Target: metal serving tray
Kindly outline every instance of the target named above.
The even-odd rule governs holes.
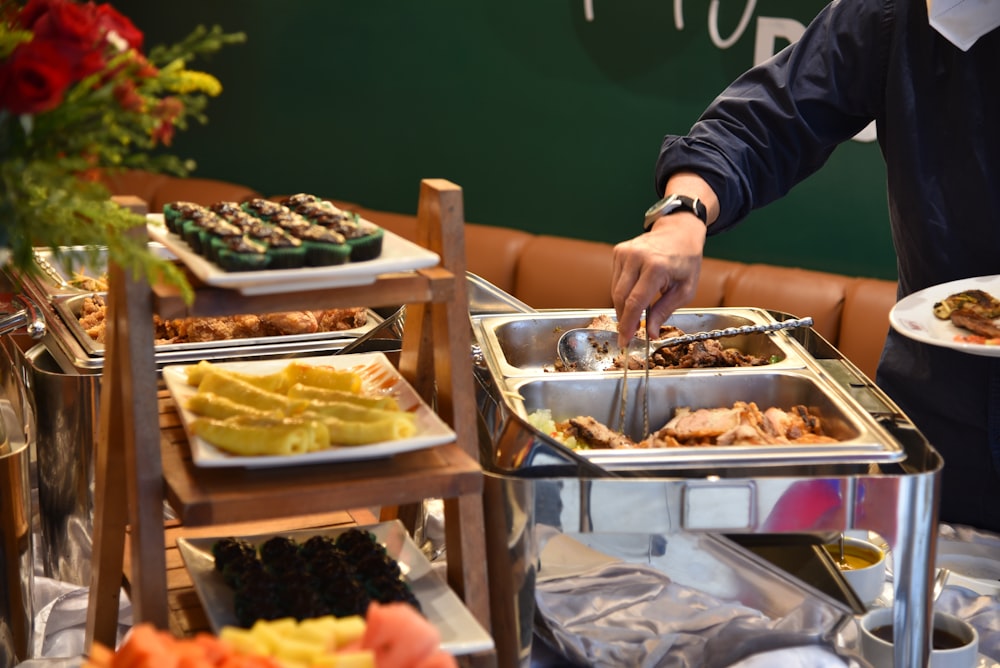
[[[786,409],[802,404],[820,417],[825,434],[837,439],[838,443],[740,446],[685,447],[654,449],[592,449],[571,452],[608,471],[753,466],[788,466],[812,464],[845,464],[895,462],[905,457],[902,448],[878,422],[858,407],[853,399],[834,385],[823,380],[808,369],[782,369],[757,367],[719,370],[709,374],[650,375],[648,382],[641,376],[627,379],[628,404],[623,425],[619,423],[619,400],[624,387],[622,375],[597,377],[579,374],[552,374],[545,377],[509,379],[504,395],[509,408],[527,422],[528,415],[540,409],[549,409],[555,421],[586,415],[639,441],[643,436],[643,405],[648,396],[650,432],[663,426],[679,407],[704,408],[730,407],[737,401],[755,402],[762,411],[770,407]],[[500,466],[517,469],[519,463],[538,459],[523,451],[523,440],[519,450],[496,453]],[[568,449],[548,436],[527,448]]]
[[[485,356],[495,374],[503,378],[527,377],[550,373],[564,375],[621,374],[620,370],[604,372],[556,371],[557,343],[562,334],[571,329],[585,327],[597,317],[603,315],[615,317],[614,310],[591,309],[574,311],[542,311],[534,313],[473,317],[473,325]],[[668,323],[688,333],[777,322],[767,311],[753,308],[716,308],[712,309],[679,309],[668,319]],[[733,347],[744,353],[779,358],[768,368],[800,368],[805,366],[805,351],[783,331],[728,337],[721,341],[728,347]],[[703,371],[714,371],[719,369],[655,369],[651,374]]]
[[[240,338],[212,341],[169,344],[159,344],[154,347],[156,353],[191,354],[197,355],[203,350],[224,348],[228,349],[252,346],[264,346],[275,343],[307,343],[317,341],[340,340],[346,342],[353,340],[377,326],[383,320],[378,314],[368,308],[366,324],[360,327],[337,331],[289,335]],[[81,347],[91,356],[104,356],[104,344],[96,341],[88,335],[78,321],[85,299],[91,295],[104,293],[88,293],[59,300],[53,303],[53,308]]]
[[[48,248],[34,248],[35,262],[40,271],[37,275],[32,275],[29,279],[37,293],[49,300],[56,300],[77,295],[90,294],[94,290],[86,290],[73,283],[80,276],[98,279],[107,273],[106,249],[101,247],[91,248],[80,246],[67,246],[58,248],[60,256],[69,262],[71,269],[66,269],[65,263],[56,258],[56,252]],[[149,249],[164,259],[175,259],[174,255],[159,242],[149,242]]]

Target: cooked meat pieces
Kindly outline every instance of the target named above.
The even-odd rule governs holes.
[[[763,356],[745,353],[737,348],[724,346],[717,338],[683,345],[662,348],[651,355],[649,361],[649,369],[702,368],[760,366],[769,364],[771,360]],[[602,314],[592,319],[587,328],[616,331],[617,323],[611,315]],[[681,336],[686,332],[672,325],[662,325],[658,338]],[[627,367],[631,370],[642,370],[645,366],[644,359],[629,357]],[[555,371],[574,371],[575,369],[564,366],[559,359],[554,365]],[[614,368],[622,368],[623,361],[620,356],[615,359]],[[640,329],[636,334],[641,338],[645,338],[645,329]]]
[[[744,353],[736,348],[724,346],[719,340],[711,339],[678,346],[671,346],[662,348],[650,357],[650,368],[703,368],[726,367],[741,367],[767,365],[770,361],[765,357]]]
[[[953,311],[960,310],[967,310],[987,319],[994,319],[1000,317],[1000,300],[981,290],[968,290],[953,294],[933,305],[933,311],[936,317],[945,320],[950,318]]]
[[[294,311],[261,315],[250,314],[220,317],[205,317],[164,320],[154,315],[154,336],[157,344],[170,344],[219,341],[235,339],[341,331],[363,326],[367,321],[367,310],[360,307],[315,311]],[[105,341],[106,304],[102,296],[95,295],[84,298],[78,319],[81,326],[92,339],[101,343]]]
[[[587,328],[594,329],[599,329],[609,331],[617,331],[617,321],[611,316],[607,314],[602,314],[595,317],[587,326]]]
[[[987,338],[1000,338],[1000,329],[992,318],[984,316],[983,314],[970,308],[962,308],[951,311],[950,315],[950,319],[956,326],[961,327],[977,335]]]
[[[642,441],[637,443],[627,436],[616,432],[589,416],[574,417],[556,424],[558,430],[591,448],[656,448],[833,443],[838,440],[824,434],[820,419],[804,406],[793,406],[787,411],[773,406],[761,412],[756,403],[737,401],[730,407],[693,409],[686,407],[676,409],[674,417],[658,430]]]
[[[87,296],[83,300],[79,317],[79,323],[88,336],[99,342],[104,343],[106,309],[104,301],[100,296]]]
[[[319,331],[319,324],[314,313],[306,311],[292,311],[288,312],[272,313],[261,316],[266,329],[277,335],[287,335],[310,334]]]
[[[557,423],[557,428],[564,433],[571,436],[593,448],[614,449],[635,448],[636,444],[633,440],[623,434],[612,430],[592,417],[588,416],[573,417],[562,423]]]
[[[692,410],[688,408],[677,409],[674,418],[651,436],[649,440],[657,445],[648,447],[665,447],[715,445],[748,445],[837,442],[824,434],[818,417],[814,415],[804,406],[798,405],[787,411],[773,406],[762,412],[755,402],[737,402],[730,408],[717,408]]]
[[[686,407],[677,409],[674,417],[660,430],[679,440],[703,440],[717,437],[738,427],[740,423],[740,417],[742,404],[737,404],[737,407],[694,410]]]
[[[330,309],[312,312],[316,315],[319,326],[319,330],[325,332],[348,330],[364,326],[367,322],[367,310],[363,308],[358,307],[350,308]]]

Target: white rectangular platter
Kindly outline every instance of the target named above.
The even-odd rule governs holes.
[[[491,650],[494,646],[492,638],[438,574],[398,521],[357,527],[372,533],[386,548],[388,555],[397,561],[404,578],[419,603],[426,618],[440,632],[440,647],[455,656]],[[212,545],[225,536],[207,538],[177,539],[178,547],[212,629],[217,633],[225,626],[238,626],[233,601],[233,592],[213,566]],[[302,543],[313,535],[337,536],[348,528],[328,528],[302,530],[241,538],[257,546],[275,535],[287,536]]]
[[[185,408],[187,399],[198,390],[186,382],[188,364],[165,366],[162,371],[163,379],[175,402],[189,440],[194,464],[200,467],[243,467],[247,468],[292,466],[377,459],[450,442],[455,439],[455,433],[420,397],[409,383],[399,373],[382,352],[296,358],[299,363],[330,366],[340,370],[357,370],[362,374],[362,390],[371,394],[390,394],[395,396],[401,409],[415,413],[417,429],[414,437],[357,446],[333,447],[318,451],[291,455],[269,456],[240,456],[227,453],[192,435],[189,424],[197,416]],[[268,374],[282,370],[291,360],[279,359],[243,362],[219,362],[214,364],[221,368],[247,373]]]
[[[236,289],[245,295],[255,295],[371,284],[381,274],[419,269],[436,266],[441,260],[437,254],[385,229],[381,256],[369,260],[325,267],[310,267],[253,271],[227,272],[193,251],[184,240],[169,231],[162,223],[162,214],[149,214],[147,228],[150,239],[163,244],[201,280],[209,286]]]

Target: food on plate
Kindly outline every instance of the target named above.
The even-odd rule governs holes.
[[[1000,317],[1000,301],[988,293],[981,290],[974,289],[955,293],[944,299],[934,303],[933,308],[934,315],[940,319],[949,319],[953,311],[960,310],[967,310],[981,315],[990,319]]]
[[[971,332],[971,335],[957,335],[955,340],[969,343],[1000,344],[1000,328],[995,321],[1000,315],[1000,300],[985,291],[973,289],[955,293],[933,305],[933,312],[936,317],[943,320],[949,320],[958,327]]]
[[[950,317],[951,322],[958,326],[971,332],[974,336],[982,338],[984,343],[988,340],[995,340],[1000,339],[1000,329],[994,320],[973,311],[966,309],[959,309],[951,312]],[[963,337],[967,339],[971,337]]]
[[[192,433],[217,447],[233,454],[246,456],[261,455],[288,455],[326,449],[331,444],[331,436],[325,422],[317,419],[245,415],[237,415],[224,418],[199,417],[191,421],[190,426]]]
[[[197,667],[256,668],[288,668],[273,657],[244,654],[230,644],[208,633],[201,632],[190,638],[177,638],[167,631],[158,629],[149,623],[141,623],[134,626],[116,651],[98,642],[93,643],[81,668],[158,668],[184,665]]]
[[[327,366],[318,366],[292,361],[286,366],[282,372],[287,381],[289,388],[296,384],[301,384],[331,390],[343,390],[358,393],[362,383],[360,374],[354,371],[338,369]]]
[[[664,347],[652,353],[649,359],[649,369],[737,367],[760,366],[773,363],[780,360],[772,357],[744,353],[737,348],[724,346],[717,338],[683,345]],[[617,321],[609,315],[603,314],[593,319],[586,328],[617,331]],[[660,338],[679,336],[686,334],[682,329],[669,325],[663,325],[660,330]],[[644,360],[633,357],[628,358],[629,369],[641,369],[645,367]],[[575,369],[566,366],[561,359],[557,359],[554,365],[555,371],[574,371]],[[623,362],[620,354],[615,357],[613,368],[621,369]],[[643,324],[635,335],[645,339],[645,328]]]
[[[309,399],[326,402],[346,402],[372,408],[391,410],[398,410],[399,406],[396,398],[390,395],[382,396],[362,396],[355,392],[312,386],[297,382],[288,389],[288,396],[292,398]]]
[[[350,250],[350,261],[355,262],[373,259],[381,254],[384,233],[383,229],[361,218],[355,213],[341,210],[330,202],[308,193],[300,193],[284,199],[281,204],[303,217],[313,224],[341,235]]]
[[[273,392],[286,393],[295,385],[304,385],[325,390],[345,391],[354,394],[360,393],[363,381],[360,373],[353,369],[343,369],[322,365],[318,366],[292,360],[279,371],[267,374],[243,373],[223,368],[205,360],[187,368],[186,375],[188,384],[199,386],[206,376],[214,374],[238,379],[256,387]]]
[[[419,611],[420,604],[403,576],[399,564],[370,531],[352,527],[336,536],[317,534],[302,542],[286,536],[273,536],[247,551],[246,540],[231,537],[216,541],[212,546],[215,569],[234,592],[234,612],[240,625],[248,629],[259,619],[293,618],[299,620],[332,615],[336,617],[363,615],[371,603],[405,602]]]
[[[804,406],[796,405],[787,410],[773,407],[761,411],[755,402],[736,401],[731,407],[693,409],[689,407],[678,407],[668,423],[639,442],[612,429],[590,416],[579,416],[559,421],[551,421],[552,430],[545,433],[576,449],[618,449],[807,444],[834,443],[838,441],[824,433],[821,419]],[[529,416],[533,424],[545,424],[545,415]]]
[[[227,626],[221,629],[218,637],[202,632],[188,638],[179,638],[148,623],[140,623],[133,627],[117,651],[97,642],[93,643],[81,668],[162,668],[167,665],[188,668],[457,668],[456,659],[440,648],[440,632],[410,605],[394,602],[383,604],[374,601],[363,614],[338,618],[331,615],[298,621],[293,618],[259,620],[250,628]]]
[[[221,369],[213,369],[200,376],[200,381],[196,383],[199,393],[210,393],[262,411],[273,410],[281,411],[285,416],[302,415],[310,404],[307,400],[292,399],[279,392],[264,389],[242,378],[236,376]]]
[[[361,649],[360,642],[365,630],[365,620],[359,616],[339,618],[331,616],[296,621],[293,617],[273,620],[259,620],[249,629],[231,626],[222,627],[218,637],[244,654],[272,657],[283,663],[289,662],[297,666],[376,666],[374,652],[369,648]]]
[[[256,315],[252,314],[217,317],[197,317],[165,320],[154,314],[154,337],[157,345],[205,342],[276,336],[289,336],[344,331],[364,326],[368,319],[367,309],[360,307],[306,311],[291,311]],[[78,318],[79,325],[90,338],[101,343],[105,343],[107,306],[104,296],[96,294],[83,297]]]
[[[300,194],[287,198],[280,203],[258,198],[242,203],[222,201],[203,208],[186,202],[171,202],[164,205],[163,211],[167,229],[178,236],[196,253],[226,271],[248,271],[333,266],[372,259],[381,256],[384,230],[379,226],[314,195]]]
[[[414,436],[417,428],[415,414],[402,409],[394,395],[365,394],[361,371],[292,361],[273,373],[257,374],[237,372],[206,361],[185,368],[186,383],[198,389],[183,400],[183,407],[196,416],[187,424],[192,434],[226,452],[240,456],[287,455],[316,451],[334,446],[355,446],[399,440]]]

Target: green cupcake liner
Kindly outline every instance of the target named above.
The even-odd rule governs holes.
[[[373,233],[364,236],[345,240],[351,250],[349,259],[353,262],[357,262],[375,259],[381,255],[384,236],[384,230],[378,227]]]

